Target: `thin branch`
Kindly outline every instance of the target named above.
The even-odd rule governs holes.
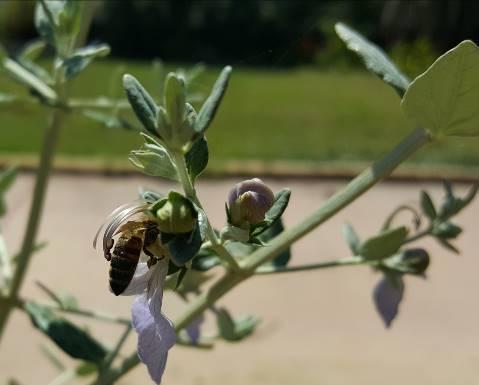
[[[255,272],[256,275],[264,275],[282,273],[287,273],[314,270],[335,267],[351,265],[358,265],[364,263],[364,259],[357,257],[350,257],[352,258],[347,258],[331,261],[322,262],[313,264],[308,264],[296,266],[276,266],[272,265],[268,266],[260,266]]]

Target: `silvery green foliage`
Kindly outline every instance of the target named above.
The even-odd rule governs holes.
[[[408,87],[410,82],[407,78],[396,66],[386,54],[386,53],[374,44],[369,41],[363,36],[353,29],[342,23],[336,23],[335,28],[336,32],[341,39],[346,43],[347,47],[361,57],[368,70],[375,74],[393,87],[400,96],[402,96]]]
[[[456,196],[449,182],[444,183],[445,196],[441,207],[436,207],[430,195],[425,191],[421,191],[419,201],[422,214],[427,220],[427,226],[425,230],[418,227],[421,222],[421,214],[409,206],[401,206],[392,213],[388,218],[385,225],[379,234],[361,242],[355,230],[349,223],[343,227],[343,235],[353,255],[357,256],[376,270],[382,272],[384,277],[375,289],[373,297],[378,311],[388,328],[398,312],[405,285],[402,275],[409,275],[425,277],[431,260],[429,253],[421,248],[404,248],[410,242],[426,236],[432,236],[443,246],[450,251],[458,253],[457,248],[450,242],[461,234],[463,229],[451,222],[451,218],[461,212],[474,198],[479,186],[473,186],[463,198]],[[397,214],[406,209],[413,213],[416,224],[416,234],[409,235],[408,229],[404,226],[391,228],[391,223]]]
[[[477,104],[479,97],[479,49],[473,41],[466,40],[444,54],[435,61],[425,72],[414,79],[406,91],[401,104],[404,111],[415,123],[430,130],[436,137],[447,136],[479,136],[479,115]]]
[[[217,320],[217,337],[229,341],[239,341],[252,334],[259,321],[256,316],[232,317],[230,310],[215,306],[219,288],[213,284],[214,292],[205,286],[213,277],[212,269],[226,268],[226,278],[244,279],[257,273],[264,267],[283,272],[295,271],[288,265],[291,258],[291,243],[280,243],[294,233],[299,238],[312,229],[302,228],[301,235],[285,229],[282,218],[291,194],[290,189],[283,189],[274,194],[259,178],[245,181],[232,188],[226,207],[226,225],[221,232],[212,227],[196,193],[195,182],[207,167],[209,155],[205,134],[213,122],[229,84],[231,66],[223,69],[204,103],[197,108],[189,84],[201,68],[170,73],[153,87],[145,87],[130,74],[122,77],[127,100],[122,100],[113,92],[110,98],[97,97],[88,109],[62,98],[57,86],[77,76],[97,58],[107,55],[110,49],[105,43],[74,48],[81,21],[81,3],[73,0],[45,0],[37,4],[34,22],[42,39],[27,44],[14,59],[0,45],[0,63],[4,73],[26,87],[36,103],[45,107],[80,113],[111,128],[116,127],[141,131],[144,141],[142,148],[130,152],[130,161],[145,174],[174,180],[182,185],[184,193],[172,192],[168,194],[142,190],[140,200],[120,207],[108,219],[103,234],[102,250],[105,255],[110,252],[123,225],[134,216],[146,215],[162,233],[147,246],[155,249],[154,258],[147,263],[141,254],[132,279],[122,294],[136,296],[132,309],[132,325],[138,336],[137,352],[154,382],[160,383],[166,364],[169,349],[176,343],[176,333],[172,323],[161,311],[164,290],[173,290],[185,301],[206,299],[205,307],[195,314],[190,313],[181,329],[189,336],[185,343],[199,348],[203,332],[205,312],[212,310]],[[360,56],[368,69],[394,87],[403,98],[402,106],[407,115],[432,133],[432,138],[444,136],[474,136],[479,134],[476,106],[478,91],[478,48],[472,41],[465,41],[439,58],[430,68],[411,83],[381,49],[344,24],[338,23],[335,30],[348,47]],[[476,186],[463,197],[457,197],[446,182],[444,202],[438,207],[426,191],[421,193],[421,212],[427,220],[427,229],[419,229],[419,219],[413,232],[405,226],[392,226],[393,219],[400,210],[396,209],[379,232],[362,241],[351,225],[345,225],[343,232],[353,257],[328,265],[359,264],[368,265],[383,276],[373,292],[375,305],[386,326],[390,326],[398,313],[405,288],[405,275],[425,277],[431,258],[427,251],[419,247],[409,247],[409,243],[430,235],[448,249],[458,251],[451,241],[461,235],[462,229],[451,220],[470,203],[477,193]],[[124,340],[120,339],[116,348],[110,351],[83,329],[57,314],[55,310],[88,314],[80,309],[75,296],[58,294],[41,283],[41,287],[55,306],[49,306],[30,301],[23,301],[22,309],[30,316],[34,326],[71,357],[81,361],[73,372],[77,377],[98,373],[97,383],[103,385],[134,363],[136,355],[126,358],[119,367],[111,368]],[[4,194],[14,180],[15,172],[9,169],[0,175],[0,216],[5,213]],[[0,237],[0,260],[4,282],[8,286],[10,277],[8,267],[18,257],[9,255]],[[55,51],[56,59],[51,73],[36,63],[48,44]],[[277,253],[268,255],[248,271],[244,265],[257,254],[275,245]],[[119,111],[130,104],[141,125],[141,130],[119,115]],[[16,95],[0,94],[0,102],[13,103],[19,99]],[[332,215],[349,202],[335,197],[343,206],[326,214]],[[125,324],[125,320],[110,317],[110,321]],[[224,284],[232,288],[235,283],[219,280]],[[98,319],[106,316],[90,312]],[[150,249],[142,248],[142,252],[152,253]],[[33,248],[32,253],[40,248],[41,244]],[[415,209],[407,208],[419,217]]]

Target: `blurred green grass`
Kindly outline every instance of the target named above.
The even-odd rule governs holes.
[[[378,79],[366,72],[321,71],[309,68],[279,71],[235,68],[223,103],[208,133],[212,164],[218,168],[226,161],[233,160],[341,162],[370,161],[383,154],[412,129],[413,125],[403,116],[399,104],[400,100],[393,90]],[[69,118],[62,134],[59,149],[60,155],[100,160],[105,163],[111,160],[126,159],[129,151],[138,147],[142,142],[136,133],[105,127],[84,117],[76,115]],[[0,156],[35,154],[40,147],[42,133],[47,121],[47,114],[38,107],[17,106],[13,109],[0,107]],[[116,73],[119,66],[135,76],[154,94],[161,87],[152,70],[150,63],[110,61],[99,61],[90,67],[73,82],[71,94],[76,97],[93,97],[110,93],[112,75]],[[427,147],[411,161],[438,167],[442,165],[479,166],[479,139],[453,139]],[[218,73],[219,68],[209,68],[190,86],[193,90],[207,94]],[[4,77],[0,77],[0,92],[26,92]],[[118,75],[116,87],[121,96],[121,83]]]

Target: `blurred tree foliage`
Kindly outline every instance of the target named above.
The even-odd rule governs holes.
[[[88,5],[96,9],[91,39],[110,42],[113,56],[138,59],[151,59],[158,56],[167,61],[185,62],[230,63],[234,65],[264,65],[271,68],[308,63],[317,63],[325,65],[349,66],[357,61],[346,53],[338,39],[333,34],[332,24],[339,20],[346,22],[386,49],[394,52],[396,56],[407,55],[405,71],[413,75],[428,64],[428,57],[452,47],[464,38],[479,40],[479,2],[466,0],[340,0],[166,0],[87,0]],[[0,5],[0,39],[11,46],[35,36],[31,21],[33,0],[1,0]],[[427,52],[424,64],[414,58]]]

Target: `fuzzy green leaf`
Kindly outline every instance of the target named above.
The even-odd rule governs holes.
[[[129,157],[130,162],[136,167],[140,169],[146,175],[158,176],[173,180],[178,180],[178,176],[176,168],[166,150],[162,147],[151,144],[146,144],[142,149],[131,151]]]
[[[97,44],[84,47],[77,50],[69,57],[64,60],[62,64],[65,68],[65,74],[68,79],[70,79],[76,76],[90,64],[95,58],[107,56],[110,52],[110,47],[106,44]]]
[[[284,231],[284,227],[283,222],[281,218],[280,218],[274,222],[273,225],[266,230],[258,237],[260,241],[264,242],[266,244],[277,236]],[[286,266],[289,262],[291,258],[291,249],[289,248],[283,252],[276,257],[271,261],[272,265],[280,267]]]
[[[4,196],[13,183],[17,175],[17,171],[14,167],[10,167],[0,173],[0,216],[4,215],[6,211],[6,204]]]
[[[165,98],[164,102],[165,106],[170,122],[174,129],[178,129],[183,123],[185,115],[186,93],[185,81],[174,73],[169,73],[166,79],[165,90]]]
[[[252,316],[247,316],[235,318],[232,318],[228,311],[223,308],[216,310],[217,322],[218,327],[221,337],[227,341],[233,342],[238,341],[244,338],[253,333],[255,328],[259,322],[259,318]]]
[[[156,130],[158,111],[159,109],[154,100],[137,79],[130,75],[127,74],[123,76],[123,84],[128,99],[136,115],[147,131],[156,136],[157,134]]]
[[[185,156],[185,160],[187,165],[187,169],[189,174],[193,181],[206,169],[208,162],[209,156],[209,152],[207,142],[205,136],[195,141],[192,147]]]
[[[195,125],[195,131],[199,133],[204,133],[211,123],[226,91],[232,69],[230,66],[226,66],[222,71],[220,75],[214,85],[210,95],[205,102],[202,107],[198,114],[197,119]]]
[[[356,31],[342,23],[336,23],[335,28],[336,32],[341,39],[346,43],[347,47],[361,57],[367,68],[371,72],[375,74],[395,89],[400,96],[402,96],[408,87],[410,82],[407,78],[378,46],[369,41]]]
[[[19,61],[26,61],[33,62],[37,60],[41,55],[44,51],[46,47],[46,42],[40,39],[36,39],[31,41],[24,45],[18,57]]]
[[[343,236],[347,243],[353,255],[358,255],[359,253],[360,240],[356,232],[352,226],[348,223],[345,223],[342,228],[342,232]]]
[[[407,228],[403,226],[395,229],[387,230],[376,236],[368,239],[359,247],[359,255],[368,260],[377,260],[386,258],[396,253],[403,243],[408,233]]]
[[[428,129],[436,136],[479,136],[479,110],[478,106],[479,94],[479,48],[472,41],[466,40],[444,54],[435,61],[424,73],[420,75],[412,82],[404,96],[401,104],[404,112],[418,125]]]
[[[94,363],[101,363],[107,353],[104,347],[83,330],[64,318],[57,317],[50,309],[33,302],[28,302],[23,309],[30,315],[33,325],[47,336],[61,349],[71,357]]]
[[[427,217],[432,221],[436,218],[437,214],[434,204],[429,194],[425,191],[421,191],[420,205],[421,205],[422,210]]]
[[[256,237],[262,233],[268,228],[273,225],[274,222],[282,216],[288,205],[291,193],[291,189],[285,188],[275,194],[275,199],[272,207],[266,212],[264,221],[260,223],[252,228],[251,235],[253,238]]]

